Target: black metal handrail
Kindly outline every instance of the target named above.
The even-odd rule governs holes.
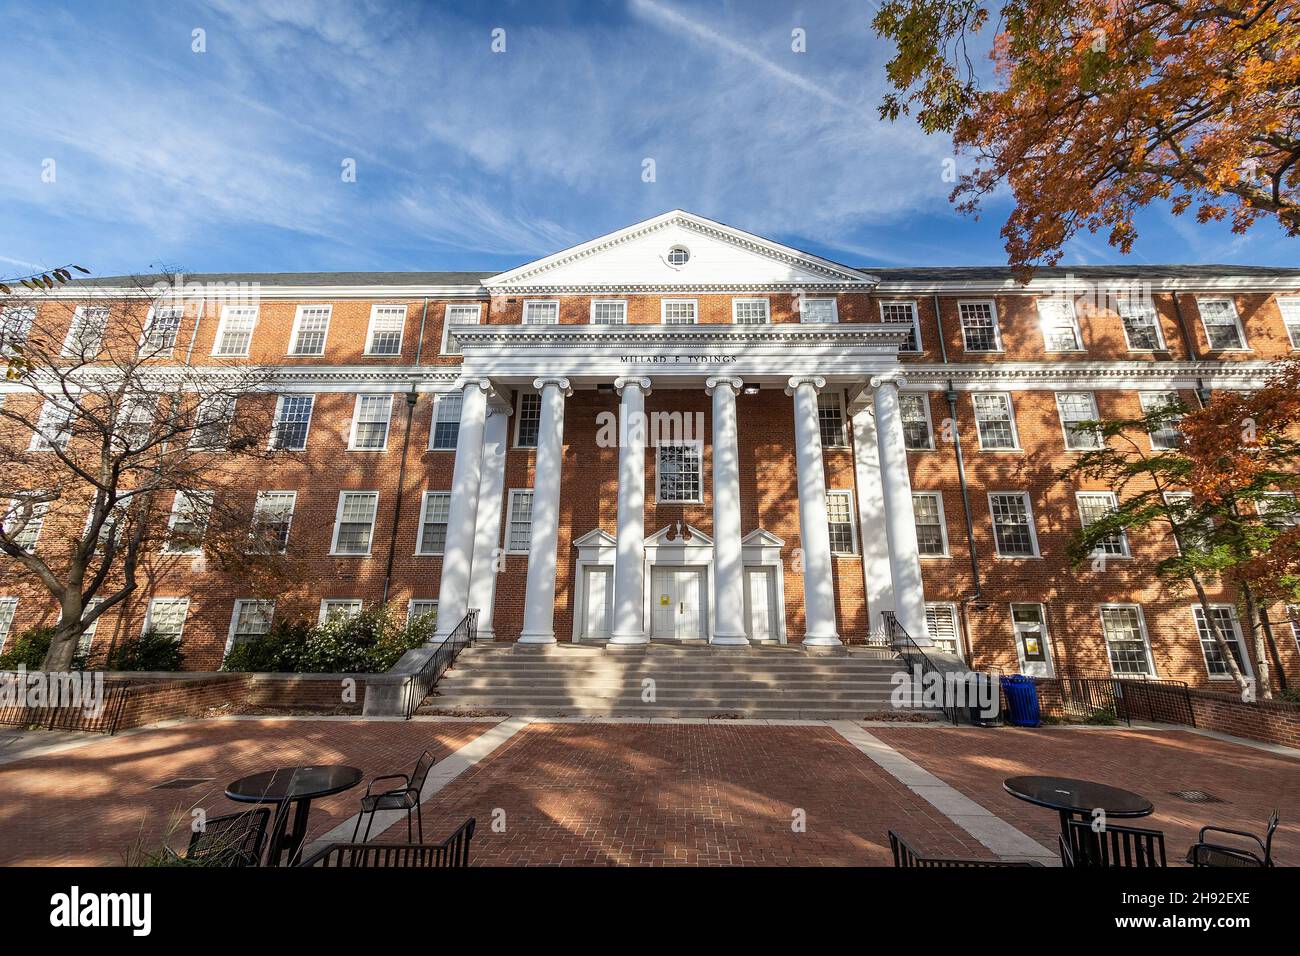
[[[1138,674],[1132,677],[1096,676],[1066,674],[1056,678],[1043,678],[1043,682],[1055,680],[1060,688],[1062,707],[1067,715],[1086,718],[1107,712],[1131,725],[1133,719],[1196,726],[1188,684],[1181,680],[1149,678]]]
[[[118,730],[132,686],[128,681],[104,681],[102,705],[97,713],[88,713],[82,706],[67,706],[47,705],[32,707],[21,704],[0,706],[0,726],[98,733],[113,735]],[[19,679],[20,672],[0,671],[0,680],[14,681]],[[41,675],[37,672],[22,672],[21,677],[27,679]],[[91,672],[85,672],[85,679],[91,679]],[[59,677],[50,678],[57,681]]]
[[[471,608],[422,666],[408,677],[405,690],[404,718],[409,720],[423,701],[433,689],[446,671],[454,664],[461,651],[476,642],[478,608]]]
[[[941,709],[945,717],[955,726],[959,721],[959,709],[949,697],[947,683],[944,678],[943,672],[936,668],[929,658],[897,619],[893,611],[884,611],[882,614],[890,640],[890,645],[897,655],[902,658],[910,672],[919,668],[921,679],[932,673],[937,675],[939,685],[942,689],[942,698]]]

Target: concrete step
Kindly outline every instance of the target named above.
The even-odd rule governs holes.
[[[770,695],[741,695],[695,694],[656,695],[655,704],[671,704],[683,706],[708,706],[746,710],[774,705],[790,706],[845,705],[872,705],[893,710],[889,695],[834,694],[811,697],[807,695],[774,693]],[[631,707],[648,706],[639,695],[613,691],[606,693],[596,691],[570,694],[453,693],[429,697],[429,701],[455,701],[470,706],[496,705],[513,708],[531,706],[580,706],[614,704]]]
[[[758,712],[744,712],[738,709],[712,706],[684,706],[670,705],[627,707],[605,705],[593,706],[547,706],[533,705],[526,708],[491,706],[464,707],[453,704],[441,704],[431,698],[416,712],[421,714],[480,715],[487,713],[515,716],[550,717],[705,718],[738,717],[748,719],[790,720],[797,719],[840,720],[876,719],[893,720],[901,723],[942,720],[942,713],[923,710],[909,711],[904,719],[892,709],[867,706],[767,707]]]
[[[681,692],[702,691],[735,692],[795,691],[812,694],[835,691],[844,692],[891,693],[895,685],[890,681],[876,680],[782,681],[774,682],[740,680],[656,680],[653,685],[659,692]],[[600,689],[625,689],[639,693],[644,685],[638,681],[602,680],[585,681],[557,678],[535,679],[512,679],[490,678],[483,675],[467,675],[456,679],[444,679],[439,686],[444,691],[467,690],[485,690],[558,691]]]

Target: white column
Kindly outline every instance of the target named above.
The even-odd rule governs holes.
[[[494,640],[493,610],[498,563],[505,462],[508,441],[511,407],[503,403],[490,405],[487,414],[476,526],[468,601],[468,606],[479,610],[477,626],[479,640]]]
[[[646,395],[650,393],[651,381],[647,378],[617,378],[614,384],[620,394],[619,463],[613,614],[610,644],[641,644],[650,641],[644,620],[644,561],[645,449],[648,431],[644,408]]]
[[[790,378],[786,393],[794,396],[795,438],[806,624],[803,644],[810,646],[837,646],[841,644],[837,630],[824,472],[818,410],[818,394],[827,382],[820,376],[801,376]]]
[[[870,383],[874,391],[874,405],[886,527],[888,532],[890,566],[896,615],[899,622],[918,645],[929,645],[929,641],[909,472],[897,388],[905,382],[901,379],[873,378]]]
[[[439,591],[439,602],[435,637],[446,637],[460,622],[468,609],[468,594],[477,517],[483,449],[487,394],[491,384],[486,380],[470,380],[462,385],[462,405],[451,488],[451,498]]]
[[[711,643],[719,645],[748,645],[744,621],[743,563],[741,539],[740,488],[736,395],[743,383],[740,378],[712,377],[706,380],[706,390],[712,397],[712,479],[714,558],[714,623]]]
[[[854,450],[859,529],[862,548],[864,587],[868,605],[870,630],[875,634],[884,634],[883,612],[895,612],[891,570],[889,560],[890,550],[886,525],[879,453],[874,415],[870,401],[864,399],[850,407]]]
[[[538,378],[533,385],[542,393],[532,501],[531,534],[523,626],[519,642],[525,644],[555,644],[554,623],[559,506],[563,447],[564,403],[571,390],[568,378]]]

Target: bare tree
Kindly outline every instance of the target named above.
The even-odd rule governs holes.
[[[274,576],[286,567],[274,514],[253,521],[253,503],[233,488],[252,462],[282,453],[272,438],[273,372],[262,367],[206,359],[201,367],[191,364],[198,317],[215,309],[201,296],[187,295],[181,282],[136,277],[106,285],[84,282],[24,291],[0,298],[0,350],[22,356],[0,395],[0,554],[13,559],[13,573],[43,586],[58,606],[58,620],[44,667],[49,671],[69,668],[79,636],[104,613],[127,599],[142,581],[142,559],[192,563],[197,557],[242,576]]]

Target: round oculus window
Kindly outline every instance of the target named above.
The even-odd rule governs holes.
[[[687,263],[690,257],[690,251],[684,246],[677,245],[670,248],[667,254],[667,260],[670,265],[677,266],[681,266]]]

